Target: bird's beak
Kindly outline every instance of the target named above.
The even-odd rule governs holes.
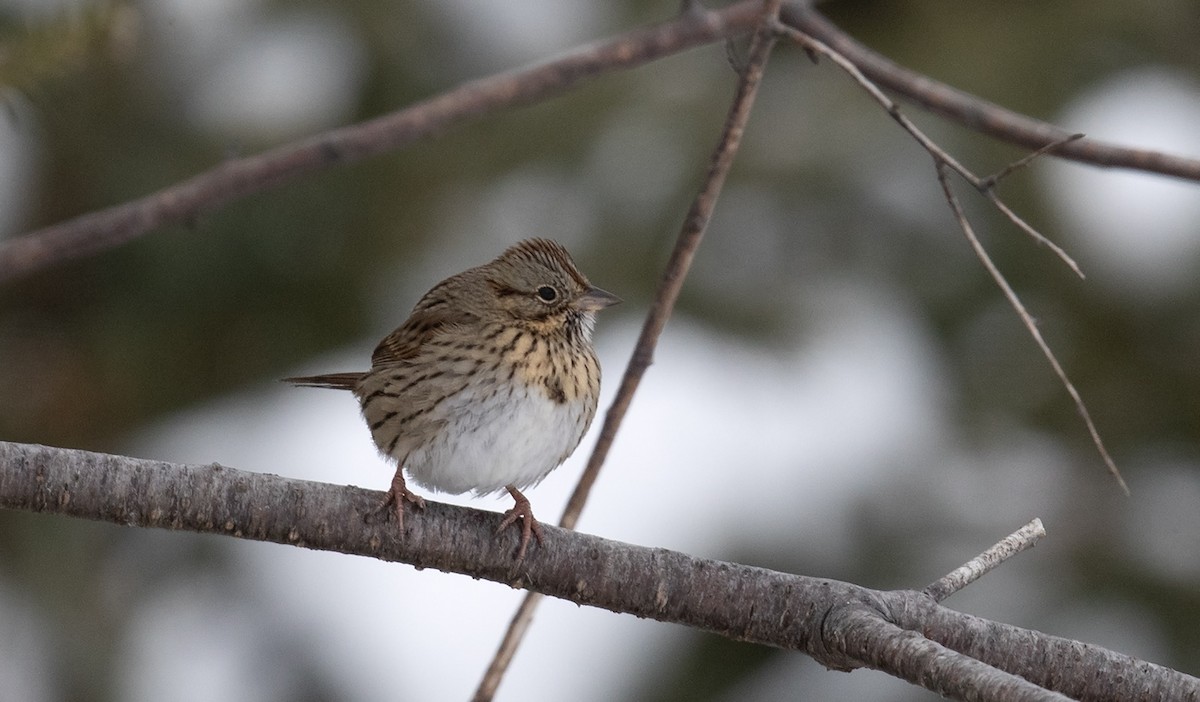
[[[611,293],[597,287],[592,287],[576,301],[576,307],[581,310],[594,312],[622,302],[622,299]]]

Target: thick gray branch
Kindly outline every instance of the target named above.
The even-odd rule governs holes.
[[[512,560],[516,534],[493,535],[499,514],[431,502],[405,522],[403,539],[397,537],[394,522],[368,523],[362,518],[377,507],[383,495],[374,491],[247,472],[217,465],[188,465],[0,441],[0,507],[65,515],[135,526],[195,531],[366,556],[469,575],[589,605],[706,630],[736,639],[803,651],[833,668],[873,667],[963,700],[1058,700],[1062,697],[1038,689],[1030,680],[1080,700],[1160,699],[1200,700],[1200,680],[1099,648],[964,615],[938,606],[927,596],[911,591],[880,592],[837,581],[799,576],[621,543],[545,525],[545,543],[533,549],[519,568]]]

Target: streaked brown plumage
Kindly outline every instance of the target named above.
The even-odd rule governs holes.
[[[501,530],[520,518],[523,529],[517,559],[523,559],[531,534],[541,539],[540,528],[521,489],[536,484],[574,451],[594,416],[599,394],[600,369],[590,341],[595,312],[619,301],[615,296],[591,285],[559,243],[543,239],[530,239],[511,247],[492,262],[457,274],[436,285],[417,303],[408,319],[376,346],[370,371],[285,379],[297,385],[351,390],[357,397],[377,447],[398,464],[387,498],[402,528],[405,501],[423,507],[423,500],[406,488],[404,470],[422,487],[458,494],[469,491],[484,495],[506,489],[516,502],[501,524]]]

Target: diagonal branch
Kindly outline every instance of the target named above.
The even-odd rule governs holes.
[[[126,526],[181,530],[351,554],[463,574],[519,588],[530,588],[581,604],[701,629],[734,639],[801,651],[832,669],[871,667],[961,700],[1061,699],[1011,678],[1015,676],[1068,697],[1091,700],[1200,699],[1200,680],[1176,671],[1086,644],[985,620],[941,607],[926,595],[913,591],[878,591],[847,583],[698,558],[676,552],[621,543],[545,525],[545,543],[517,566],[506,548],[496,548],[494,538],[517,539],[515,534],[492,535],[502,515],[432,502],[406,522],[403,538],[395,533],[395,523],[368,523],[361,517],[375,509],[382,497],[380,492],[243,471],[218,465],[199,466],[0,441],[0,508],[96,520]],[[979,662],[1012,675],[984,678]],[[952,657],[941,646],[964,655]]]
[[[1072,702],[1072,698],[1045,688],[1024,678],[949,648],[929,638],[914,635],[900,627],[890,623],[880,626],[875,616],[866,609],[846,609],[844,619],[831,621],[831,627],[852,633],[850,637],[863,639],[862,649],[872,657],[870,667],[882,670],[898,668],[905,679],[949,698],[963,700],[994,700],[1008,702]]]
[[[1123,492],[1129,496],[1130,491],[1113,459],[1109,453],[1080,394],[1041,334],[1036,322],[1027,310],[1016,293],[990,257],[975,233],[949,183],[946,164],[939,161],[936,165],[937,177],[947,201],[960,228],[975,254],[999,288],[1046,359],[1073,402],[1085,424],[1093,443],[1111,474]]]
[[[740,68],[738,86],[717,145],[712,154],[706,177],[687,214],[671,255],[666,265],[655,299],[647,316],[614,400],[606,413],[600,435],[587,464],[566,506],[560,525],[568,530],[575,527],[641,380],[652,361],[657,342],[675,306],[696,251],[706,230],[727,175],[734,161],[776,36],[770,29],[778,20],[779,0],[763,2],[762,21],[753,38],[746,64]],[[536,593],[529,593],[519,606],[473,698],[473,702],[486,702],[492,699],[528,628],[540,599]]]
[[[1084,423],[1093,443],[1110,473],[1125,494],[1129,495],[1129,489],[1103,441],[1081,396],[1042,336],[1035,322],[1003,275],[995,265],[974,232],[949,184],[948,172],[953,171],[969,183],[1020,228],[1040,243],[1046,244],[1074,271],[1082,277],[1082,273],[1072,258],[1020,218],[1000,200],[994,189],[997,181],[1038,156],[1052,151],[1057,152],[1080,140],[1078,135],[1067,135],[1042,147],[1036,152],[1011,165],[995,176],[981,178],[961,164],[925,134],[901,112],[898,105],[884,94],[852,61],[821,41],[791,27],[780,25],[775,29],[809,52],[827,57],[854,79],[890,116],[924,148],[934,161],[937,177],[957,222],[975,254],[1016,312],[1072,400]]]
[[[749,32],[754,26],[760,5],[759,0],[743,0],[720,10],[704,11],[693,1],[678,18],[577,49],[543,64],[480,79],[379,118],[325,132],[254,156],[232,159],[192,177],[142,197],[36,230],[0,244],[0,282],[28,275],[61,262],[90,255],[126,243],[159,228],[194,219],[244,197],[287,183],[304,175],[402,148],[466,121],[512,107],[534,103],[568,91],[604,74],[633,68],[668,55]],[[803,0],[784,5],[781,20],[827,43],[874,80],[947,119],[981,131],[996,138],[1037,150],[1071,135],[1068,131],[1008,110],[904,68],[853,40]],[[1200,181],[1200,160],[1087,139],[1067,145],[1056,155],[1095,165],[1135,169]]]
[[[952,170],[982,194],[1001,212],[1038,243],[1046,246],[1074,272],[1082,278],[1083,274],[1076,262],[1060,247],[1029,225],[1002,202],[994,191],[996,183],[1011,172],[1027,164],[1039,155],[1058,150],[1062,145],[1079,139],[1080,135],[1074,134],[1044,146],[1037,151],[1010,165],[997,174],[986,178],[979,177],[942,148],[914,124],[886,94],[865,75],[852,61],[829,46],[797,30],[781,25],[778,31],[810,53],[827,57],[854,80],[861,87],[937,162]]]
[[[940,602],[978,579],[1015,555],[1032,547],[1047,534],[1040,519],[1035,519],[969,561],[925,588],[923,593]]]
[[[859,43],[814,9],[811,2],[798,2],[785,4],[781,17],[783,22],[821,41],[853,63],[874,82],[907,98],[921,107],[949,120],[1001,140],[1034,150],[1071,136],[1071,132],[1056,126],[1012,111],[903,67]],[[1081,139],[1054,151],[1056,156],[1099,166],[1139,170],[1200,182],[1200,159],[1188,158],[1151,150],[1137,149],[1093,139]]]
[[[636,67],[671,54],[752,31],[759,14],[759,2],[746,0],[717,11],[692,10],[664,23],[628,32],[615,38],[576,49],[556,59],[535,66],[482,78],[376,119],[328,131],[256,155],[229,160],[209,170],[141,198],[40,229],[0,245],[0,283],[64,261],[85,256],[123,244],[163,226],[188,221],[237,200],[321,170],[400,149],[466,121],[504,109],[542,101],[604,75]]]

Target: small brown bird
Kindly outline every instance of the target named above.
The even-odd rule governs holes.
[[[546,239],[529,239],[509,248],[489,264],[467,270],[438,283],[417,303],[408,319],[376,346],[369,371],[284,379],[296,385],[351,390],[361,403],[363,416],[381,453],[398,461],[384,507],[391,506],[402,529],[406,501],[423,508],[424,500],[406,487],[404,471],[420,486],[436,491],[484,495],[506,489],[515,501],[498,530],[521,520],[522,532],[516,559],[522,561],[532,534],[541,542],[541,530],[521,489],[537,484],[573,452],[594,417],[599,395],[600,370],[591,339],[596,312],[621,300],[589,283],[560,244]]]

